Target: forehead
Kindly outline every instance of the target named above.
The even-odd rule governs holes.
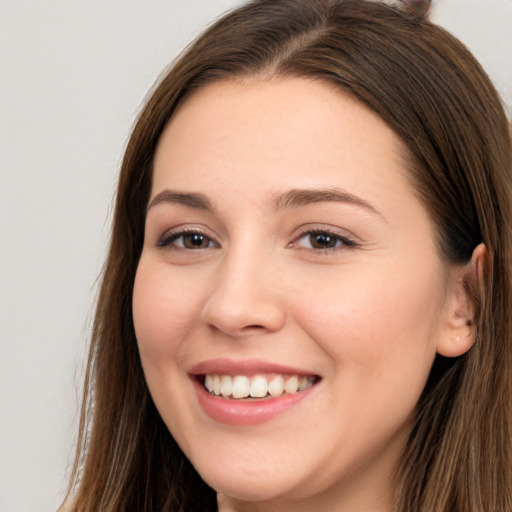
[[[214,83],[199,90],[180,105],[160,138],[154,160],[153,196],[165,187],[187,190],[192,187],[214,191],[220,188],[236,189],[240,192],[278,193],[290,188],[315,187],[340,187],[358,195],[369,195],[378,200],[394,189],[397,194],[413,194],[406,176],[402,157],[405,152],[402,142],[378,116],[347,94],[319,81],[293,78],[289,79],[245,82],[229,81]]]

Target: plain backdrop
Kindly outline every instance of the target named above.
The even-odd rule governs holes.
[[[72,456],[82,375],[95,294],[95,282],[101,268],[108,237],[112,200],[119,164],[132,123],[148,89],[177,54],[207,23],[242,0],[156,0],[143,2],[130,0],[0,0],[0,224],[1,234],[0,273],[0,512],[55,512],[63,493]],[[494,80],[510,110],[512,103],[512,0],[437,0],[432,18],[460,37],[474,52]]]

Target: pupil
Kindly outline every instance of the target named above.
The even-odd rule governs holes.
[[[321,233],[314,235],[312,246],[320,248],[325,248],[334,247],[336,240],[328,234],[324,234]]]
[[[206,246],[205,242],[206,238],[202,235],[198,234],[193,234],[189,235],[186,235],[184,240],[184,244],[186,247],[193,248],[201,248]]]

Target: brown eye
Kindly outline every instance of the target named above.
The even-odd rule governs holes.
[[[192,233],[188,234],[184,234],[179,238],[182,238],[182,246],[187,249],[204,249],[210,247],[211,241],[208,237],[202,234],[198,233]]]
[[[344,236],[326,231],[310,231],[303,234],[299,239],[297,245],[303,248],[317,250],[334,250],[346,248],[355,247],[358,243]]]
[[[327,233],[311,233],[309,236],[310,240],[310,244],[312,248],[317,249],[324,249],[337,247],[336,246],[338,242],[338,238],[331,235]]]
[[[186,232],[180,231],[182,232],[172,233],[167,235],[157,242],[157,247],[165,247],[186,250],[200,250],[218,247],[218,244],[211,238],[201,232],[195,231]]]

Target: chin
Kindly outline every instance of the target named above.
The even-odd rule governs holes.
[[[246,502],[267,502],[292,498],[297,487],[293,482],[296,477],[288,472],[278,471],[269,471],[269,467],[264,470],[258,472],[251,468],[237,468],[221,467],[214,470],[210,468],[199,469],[198,471],[205,482],[217,492],[238,500]]]

